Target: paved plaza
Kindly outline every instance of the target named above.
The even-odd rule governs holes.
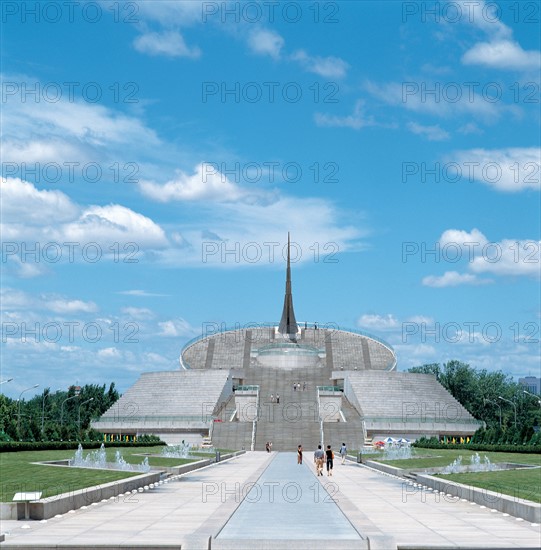
[[[191,472],[148,491],[118,497],[44,521],[2,521],[0,530],[7,536],[0,548],[117,547],[204,549],[263,548],[283,549],[396,548],[536,548],[541,546],[540,526],[473,504],[415,489],[403,481],[351,462],[343,465],[336,459],[333,476],[316,477],[311,453],[305,453],[304,465],[297,465],[295,453],[250,452],[235,458]]]

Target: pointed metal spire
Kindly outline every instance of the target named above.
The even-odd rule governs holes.
[[[291,283],[290,252],[290,235],[288,231],[287,265],[286,278],[286,286],[283,310],[281,319],[278,330],[280,334],[288,336],[292,339],[294,339],[297,333],[298,329],[294,313],[292,296]]]

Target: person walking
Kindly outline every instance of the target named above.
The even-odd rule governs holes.
[[[276,399],[276,403],[279,404],[280,402],[280,398],[279,394],[277,394]]]
[[[272,393],[270,396],[270,402],[273,403],[274,403],[274,397]]]
[[[341,456],[341,463],[342,465],[346,463],[345,462],[347,454],[347,448],[345,443],[342,443],[342,445],[339,451],[339,452]]]
[[[302,445],[299,444],[298,446],[297,453],[297,463],[301,465],[302,465],[303,453]]]
[[[265,448],[267,453],[270,453],[270,446],[269,442],[266,442]]]
[[[325,452],[326,458],[326,464],[327,474],[328,476],[332,476],[334,453],[331,449],[331,445],[327,445],[327,448]]]
[[[319,444],[317,449],[314,453],[314,460],[316,467],[316,472],[317,476],[323,476],[323,466],[325,453],[323,452],[321,444],[320,446]]]

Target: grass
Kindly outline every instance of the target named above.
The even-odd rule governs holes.
[[[523,500],[541,502],[541,469],[521,469],[490,472],[477,472],[443,475],[439,477],[467,485],[489,490],[514,497]],[[463,464],[470,464],[470,456],[475,455],[476,451],[460,449],[432,449],[414,448],[414,453],[420,456],[411,459],[399,460],[381,460],[382,455],[366,455],[366,459],[380,462],[401,468],[407,469],[428,468],[448,465],[461,455],[463,459]],[[541,466],[541,454],[535,454],[500,452],[488,452],[478,451],[482,459],[486,455],[492,463],[502,463],[509,462]]]
[[[0,453],[0,502],[10,502],[16,492],[42,491],[42,498],[123,479],[141,474],[139,472],[126,472],[105,470],[57,467],[31,463],[36,462],[68,459],[74,456],[75,451],[58,450],[60,451],[28,451]],[[131,464],[140,464],[145,457],[139,455],[145,453],[160,453],[162,448],[156,447],[119,448],[124,459]],[[194,461],[189,459],[170,459],[158,457],[149,457],[149,465],[154,466],[174,466]],[[117,448],[106,448],[107,460],[113,462]],[[85,456],[90,451],[84,451]]]
[[[513,470],[490,472],[478,472],[472,473],[452,474],[438,477],[466,485],[486,489],[501,494],[509,495],[521,500],[528,500],[541,503],[541,469],[535,469],[531,470]]]
[[[36,464],[31,463],[45,461],[62,460],[73,458],[76,450],[59,450],[57,451],[28,451],[0,453],[0,502],[10,502],[16,492],[42,491],[42,498],[56,495],[127,478],[140,474],[140,472],[126,472],[106,470],[58,467]],[[144,459],[145,455],[157,455],[161,453],[162,447],[129,447],[119,448],[111,447],[106,449],[107,462],[114,462],[116,450],[120,450],[125,461],[131,464],[141,464]],[[196,461],[198,458],[183,459],[148,456],[150,466],[157,467],[177,466]],[[214,458],[214,453],[196,452],[191,454],[201,458]],[[219,449],[222,454],[233,452],[225,449]],[[84,456],[92,451],[84,450]]]

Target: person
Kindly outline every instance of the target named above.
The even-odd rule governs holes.
[[[307,383],[305,382],[303,382],[303,391],[306,391]]]
[[[334,454],[332,450],[331,449],[331,445],[327,445],[327,448],[325,453],[326,457],[326,462],[327,474],[328,476],[332,476],[333,464]]]
[[[279,394],[277,394],[276,399],[276,403],[279,404],[280,402],[280,398]]]
[[[316,472],[317,476],[323,476],[323,465],[325,453],[323,452],[321,444],[320,446],[319,444],[317,449],[314,453],[314,460],[316,467]]]
[[[347,454],[347,448],[345,443],[342,443],[342,445],[339,451],[339,452],[341,456],[341,463],[344,464],[345,464],[345,462]]]
[[[272,447],[273,445],[272,441],[270,442],[269,443],[269,447],[270,451],[272,451]]]
[[[293,385],[293,391],[296,391],[297,389],[297,385],[295,382]]]
[[[272,393],[270,396],[270,402],[273,403],[274,403],[274,397]]]
[[[265,448],[267,453],[270,453],[270,446],[269,442],[266,442]]]
[[[298,445],[297,454],[297,463],[302,465],[303,452],[302,445],[300,444]]]

